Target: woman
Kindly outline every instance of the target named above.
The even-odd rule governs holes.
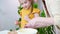
[[[49,13],[51,17],[47,18],[41,17],[37,17],[33,19],[30,21],[29,22],[25,27],[32,28],[38,28],[47,26],[54,25],[55,26],[55,30],[56,34],[60,34],[60,6],[59,8],[60,4],[60,0],[45,0],[47,7]]]

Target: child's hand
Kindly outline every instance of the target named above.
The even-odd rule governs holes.
[[[17,19],[15,23],[17,25],[19,25],[19,21]]]
[[[30,21],[30,19],[27,14],[24,18],[26,21]]]

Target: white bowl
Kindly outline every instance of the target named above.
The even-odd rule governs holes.
[[[18,32],[18,34],[36,34],[37,32],[37,30],[36,29],[28,28],[22,28],[16,32]]]

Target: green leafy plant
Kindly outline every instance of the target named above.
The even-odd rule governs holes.
[[[21,21],[21,19],[20,17],[18,21]]]
[[[13,31],[11,28],[10,31]]]
[[[36,3],[34,3],[33,6],[34,8],[38,8],[38,4]]]
[[[21,8],[21,4],[18,8],[18,14],[20,14],[20,12],[23,8],[22,6]]]
[[[40,15],[40,17],[46,17],[44,10],[43,9]]]
[[[19,27],[15,29],[17,30],[21,29],[19,28]]]

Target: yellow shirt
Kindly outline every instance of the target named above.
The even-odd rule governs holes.
[[[21,28],[25,28],[24,27],[27,23],[27,21],[23,18],[27,15],[30,14],[29,17],[30,19],[34,18],[34,13],[38,13],[39,15],[40,11],[40,10],[36,8],[33,8],[33,11],[30,15],[31,9],[26,10],[28,9],[23,9],[20,11],[21,19],[22,19],[21,22]]]

